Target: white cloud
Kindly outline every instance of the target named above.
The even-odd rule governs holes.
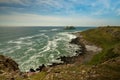
[[[28,0],[0,0],[0,3],[4,3],[11,4],[18,4],[26,6],[30,3],[32,3]]]
[[[93,1],[89,0],[67,0],[69,1],[63,0],[33,0],[35,1],[27,0],[0,0],[0,3],[13,3],[20,4],[26,6],[28,6],[29,4],[30,8],[30,9],[26,8],[23,10],[28,11],[31,9],[34,10],[36,12],[38,11],[43,13],[44,15],[44,12],[47,13],[51,12],[49,13],[53,14],[51,13],[56,14],[61,14],[74,15],[87,13],[88,10],[90,16],[91,15],[100,15],[109,14],[109,12],[111,12],[115,10],[117,5],[120,5],[120,3],[118,1],[114,2],[111,3],[111,0],[91,0]],[[86,10],[84,10],[83,6],[87,8],[87,12]],[[76,6],[79,6],[79,8],[76,8]],[[110,5],[113,4],[115,5]],[[8,11],[10,11],[9,9]],[[13,11],[15,11],[14,9]],[[54,11],[55,10],[57,11]]]
[[[120,9],[117,9],[116,12],[117,16],[120,16]]]
[[[117,24],[115,25],[120,25],[120,24],[116,22],[118,20],[114,20],[110,19],[112,20],[103,19],[99,19],[88,17],[82,17],[84,16],[78,17],[73,16],[69,17],[55,16],[46,16],[31,14],[15,14],[13,15],[6,15],[8,16],[4,15],[0,15],[0,25],[3,26],[3,25],[6,26],[34,26],[32,25],[37,26],[57,26],[55,25],[59,26],[72,25],[78,26],[81,25],[85,26],[96,25],[94,26],[98,25],[96,26],[101,25],[113,25]]]
[[[103,4],[104,8],[110,8],[110,0],[100,0],[97,2]]]
[[[110,0],[75,0],[68,0],[70,1],[62,0],[34,0],[33,2],[30,0],[0,0],[0,3],[12,3],[24,5],[30,5],[31,8],[30,9],[23,7],[10,7],[6,6],[0,7],[0,10],[7,12],[8,10],[9,15],[0,15],[0,25],[22,25],[20,26],[27,25],[62,25],[116,25],[120,25],[117,19],[113,19],[103,18],[99,19],[94,17],[90,17],[92,16],[103,17],[100,15],[112,14],[110,13],[120,15],[120,9],[117,7],[120,3],[118,3],[116,2],[111,4]],[[36,11],[34,12],[38,14],[31,14],[28,12],[33,12],[30,10]],[[87,11],[82,8],[81,7],[81,6],[87,8]],[[26,14],[22,14],[21,10],[22,11],[27,13]],[[41,13],[45,15],[36,15]],[[53,16],[52,14],[58,15],[60,16]],[[79,6],[79,10],[75,7],[78,6]],[[46,16],[44,13],[44,12],[48,14]],[[19,15],[18,13],[19,11]],[[64,14],[64,18],[63,16]],[[66,18],[65,16],[66,14]],[[57,11],[54,11],[55,10]],[[13,15],[10,15],[11,14]]]
[[[23,2],[20,0],[0,0],[0,3],[17,3],[21,4]]]
[[[63,4],[66,2],[62,0],[61,1],[59,0],[36,0],[36,3],[39,5],[43,5],[41,4],[54,7],[59,8],[63,8]]]

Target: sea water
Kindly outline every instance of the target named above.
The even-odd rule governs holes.
[[[24,27],[20,26],[18,27],[0,27],[0,54],[5,55],[10,57],[14,60],[19,64],[19,67],[21,71],[27,71],[31,68],[33,68],[34,69],[43,64],[47,65],[51,65],[53,63],[60,63],[61,61],[56,58],[59,58],[61,56],[73,56],[77,54],[74,52],[80,48],[77,45],[68,43],[72,40],[70,39],[72,39],[76,37],[75,35],[71,34],[73,32],[86,30],[94,27],[76,27],[76,29],[70,30],[64,30],[64,27],[51,27],[53,26],[45,27],[46,26],[40,27],[34,27],[36,26],[30,27]]]

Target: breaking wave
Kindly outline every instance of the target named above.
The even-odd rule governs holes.
[[[0,44],[1,45],[5,46],[0,48],[0,53],[4,53],[2,54],[12,57],[19,65],[19,69],[20,67],[21,71],[27,71],[31,68],[35,68],[34,69],[38,67],[38,66],[42,64],[49,65],[53,63],[54,62],[62,62],[59,60],[57,60],[58,57],[63,56],[72,56],[76,54],[75,52],[78,48],[78,46],[73,44],[69,44],[69,43],[71,39],[77,37],[69,33],[65,32],[58,32],[54,33],[50,33],[46,34],[47,33],[42,33],[31,36],[21,37],[17,39],[13,40],[11,40],[3,44]],[[57,31],[60,29],[51,29],[49,31]],[[38,30],[41,32],[46,32],[49,30]],[[50,35],[51,34],[53,35]]]

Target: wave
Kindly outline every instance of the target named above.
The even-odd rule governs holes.
[[[36,34],[38,35],[24,37],[19,38],[16,40],[14,40],[8,41],[8,44],[15,43],[15,44],[19,44],[32,45],[32,41],[29,39],[32,39],[38,37],[42,37],[49,38],[47,35],[43,34]],[[29,41],[24,41],[27,40]]]
[[[53,29],[50,30],[52,31],[58,31],[60,29],[55,28]]]
[[[76,38],[76,36],[70,33],[66,32],[62,33],[57,34],[59,35],[66,36],[66,37],[70,39],[68,40],[74,39],[72,38]]]
[[[49,30],[39,30],[39,32],[47,32]]]
[[[52,40],[48,39],[47,45],[40,49],[39,48],[40,52],[36,53],[36,55],[31,55],[33,56],[29,57],[30,58],[19,66],[23,67],[22,66],[27,67],[24,69],[27,69],[32,68],[30,67],[36,68],[41,64],[36,62],[36,66],[35,67],[35,63],[34,61],[40,61],[38,60],[37,59],[38,57],[40,60],[40,57],[44,57],[44,59],[46,55],[50,55],[47,57],[46,56],[45,62],[46,60],[45,64],[48,65],[49,63],[49,65],[53,63],[54,62],[62,62],[60,60],[56,60],[55,55],[60,55],[61,54],[58,49],[55,49],[58,47],[57,43],[58,45],[58,41],[64,40],[65,37],[64,36],[68,36],[69,35],[64,35],[63,37],[63,35],[59,34],[62,36],[57,35],[55,37],[54,36]],[[29,67],[29,68],[26,66],[24,66],[28,64],[31,63],[34,64],[34,66],[33,66],[30,64]],[[25,53],[29,53],[29,51],[34,50],[30,48],[30,49],[25,52]],[[55,51],[55,54],[51,54],[50,52],[54,53]],[[68,40],[67,38],[66,40]],[[46,61],[47,60],[49,61]]]
[[[41,33],[43,34],[37,34],[32,36],[22,37],[17,40],[20,40],[31,39],[35,37],[45,36],[46,37],[45,33]]]
[[[37,50],[31,47],[29,49],[24,52],[24,54],[26,54],[30,52],[31,51],[35,51]]]
[[[10,45],[2,49],[0,49],[0,52],[6,53],[6,55],[9,55],[13,57],[20,66],[19,66],[22,72],[23,71],[27,71],[31,68],[35,68],[34,69],[38,67],[38,66],[42,64],[49,65],[53,63],[53,62],[60,63],[61,61],[56,59],[58,58],[58,57],[66,55],[75,55],[75,51],[77,48],[77,46],[75,45],[69,44],[69,43],[72,38],[76,38],[77,37],[69,33],[65,32],[60,32],[58,33],[57,33],[51,36],[51,35],[43,33],[41,34],[32,35],[32,36],[21,37],[15,40],[13,40],[9,41],[5,44]],[[48,31],[56,31],[60,29],[53,28],[55,29],[51,29]],[[13,47],[9,47],[11,46],[12,46]]]
[[[55,50],[57,46],[57,41],[55,40],[51,40],[53,41],[48,41],[48,44],[41,49],[39,49],[43,51],[39,52],[39,54],[46,52],[50,50]]]
[[[39,32],[50,32],[59,31],[61,29],[55,28],[51,29],[45,30],[39,30]]]

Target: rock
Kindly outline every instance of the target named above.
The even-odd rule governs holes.
[[[36,68],[36,71],[40,71],[40,69],[38,68]]]
[[[15,79],[16,77],[20,77],[19,73],[20,74],[20,71],[18,67],[18,64],[13,60],[10,57],[6,57],[6,56],[0,55],[0,78],[2,78],[2,80],[17,80]],[[3,78],[4,78],[4,79]],[[1,79],[0,79],[1,80]]]
[[[53,67],[58,65],[62,65],[64,63],[51,63],[53,64],[48,66],[51,67]],[[59,57],[58,59],[60,59]]]
[[[80,43],[80,38],[78,37],[73,39],[72,39],[70,43],[72,44],[76,44],[80,45],[79,41]]]
[[[70,64],[74,63],[78,56],[78,55],[74,56],[70,56],[72,57],[68,56],[62,56],[59,58],[57,59],[61,59],[59,60],[63,61],[63,64]]]
[[[39,67],[40,71],[42,71],[45,67],[45,65],[43,64],[40,66]]]
[[[15,61],[8,57],[6,57],[2,55],[0,55],[0,73],[1,71],[4,72],[9,72],[20,71],[18,67],[18,65]]]
[[[45,65],[43,64],[37,68],[36,67],[36,71],[42,71],[45,67]]]
[[[63,29],[68,30],[75,29],[75,27],[73,26],[67,26]]]
[[[81,40],[82,38],[81,37],[77,37],[77,38],[72,39],[70,43],[73,44],[74,44],[78,45],[80,49],[75,52],[79,54],[77,55],[80,55],[84,53],[86,53],[86,49],[85,45]]]
[[[36,71],[32,68],[28,71],[33,72],[34,72]]]

